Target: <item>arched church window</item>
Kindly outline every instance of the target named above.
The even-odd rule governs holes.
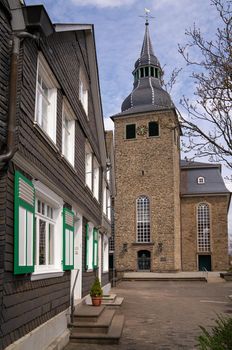
[[[136,202],[137,212],[137,242],[140,243],[150,242],[150,202],[148,197],[144,196],[140,196],[137,200]]]
[[[210,212],[209,205],[206,203],[200,203],[197,208],[197,220],[198,240],[198,252],[210,252]]]

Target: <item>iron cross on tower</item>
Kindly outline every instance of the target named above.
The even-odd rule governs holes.
[[[144,8],[145,15],[143,16],[138,16],[146,19],[145,25],[149,25],[149,19],[151,19],[152,17],[152,19],[156,17],[151,16],[150,13],[150,9]]]

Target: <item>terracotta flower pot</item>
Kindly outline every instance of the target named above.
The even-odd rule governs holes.
[[[100,296],[94,296],[96,297],[91,297],[92,299],[92,305],[95,306],[100,306],[102,301],[102,297]]]

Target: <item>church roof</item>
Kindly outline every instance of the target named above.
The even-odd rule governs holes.
[[[226,194],[230,194],[230,191],[226,187],[223,180],[221,173],[221,165],[219,164],[206,163],[196,162],[192,162],[184,160],[181,160],[181,195],[209,195]],[[199,183],[198,180],[200,178],[204,178],[203,183]]]
[[[155,111],[160,110],[171,109],[175,108],[175,107],[168,93],[162,88],[161,83],[161,69],[160,64],[157,58],[154,53],[149,33],[149,24],[146,20],[145,33],[143,43],[141,51],[140,56],[135,63],[135,67],[133,74],[135,79],[133,88],[132,92],[126,97],[122,104],[121,111],[122,112],[112,117],[114,118],[125,115],[133,114],[145,111]]]

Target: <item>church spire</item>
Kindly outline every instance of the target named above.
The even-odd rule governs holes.
[[[151,110],[156,110],[169,108],[173,108],[173,104],[170,97],[168,93],[162,89],[161,82],[161,67],[159,62],[156,56],[155,56],[150,37],[149,30],[149,21],[148,19],[152,17],[148,15],[150,11],[145,8],[146,16],[141,16],[146,18],[145,27],[145,31],[144,38],[140,55],[138,59],[135,63],[135,68],[132,73],[134,77],[134,87],[130,95],[126,98],[122,104],[122,112],[130,110],[132,114],[136,109],[143,110],[143,108]]]

